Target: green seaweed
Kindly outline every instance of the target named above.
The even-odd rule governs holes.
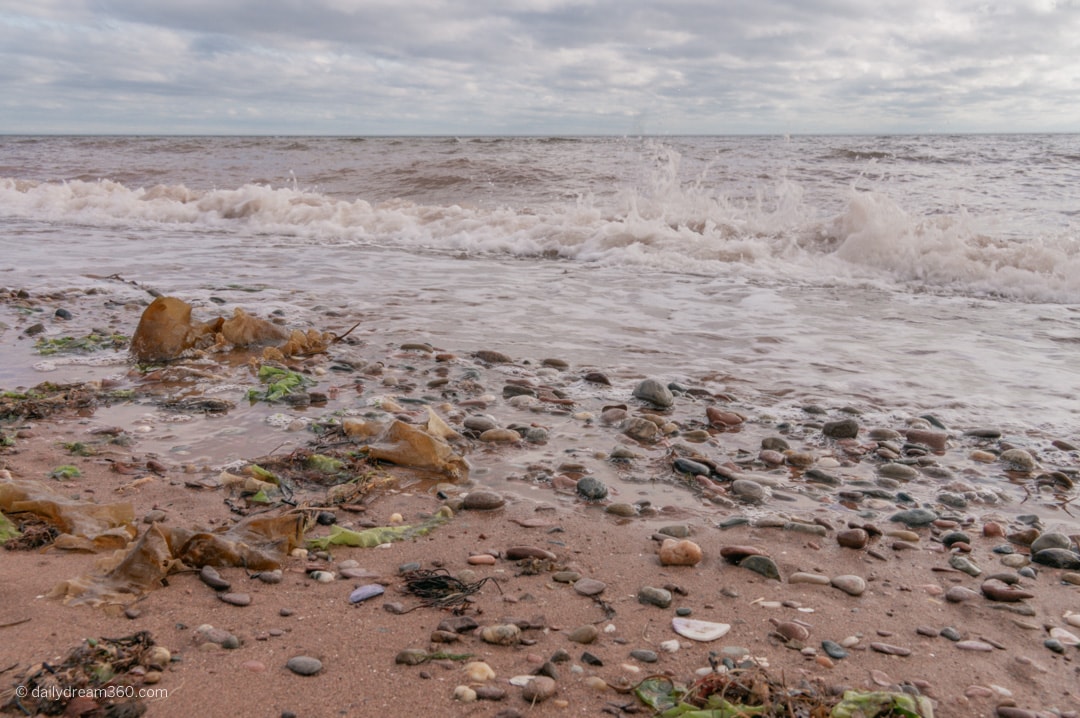
[[[76,466],[70,465],[63,465],[54,469],[49,475],[50,478],[61,480],[66,480],[81,477],[81,472]]]
[[[331,526],[331,534],[325,537],[308,539],[308,548],[325,550],[332,545],[338,545],[371,548],[388,543],[406,540],[425,535],[435,528],[448,522],[453,514],[449,508],[443,506],[435,515],[420,524],[409,526],[389,526],[375,527],[358,531],[347,529],[338,525]]]
[[[344,462],[336,458],[322,454],[312,454],[307,459],[307,467],[325,474],[335,474],[341,472],[345,467]]]
[[[294,391],[315,384],[315,381],[301,374],[279,367],[264,364],[259,370],[258,377],[260,381],[267,385],[265,390],[252,389],[247,392],[247,399],[251,402],[261,401],[272,402],[279,401]]]
[[[0,513],[0,542],[3,542],[21,536],[21,533],[10,520],[2,513]]]
[[[91,353],[97,351],[109,349],[123,349],[129,342],[129,338],[120,334],[102,334],[94,332],[82,337],[64,336],[52,338],[41,338],[35,344],[35,351],[44,356],[66,353]]]
[[[841,702],[835,706],[830,714],[830,718],[910,718],[934,718],[931,704],[923,697],[917,697],[906,694],[881,691],[867,692],[848,690],[843,695]]]

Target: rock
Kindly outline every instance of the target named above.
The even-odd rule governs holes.
[[[670,408],[674,403],[674,397],[671,391],[666,385],[655,379],[651,378],[647,378],[638,384],[633,393],[634,397],[650,403],[661,408]]]
[[[1027,450],[1016,448],[1002,452],[998,459],[1005,467],[1006,470],[1024,473],[1029,473],[1037,469],[1038,465],[1034,457]]]
[[[945,534],[941,539],[942,544],[948,548],[957,543],[971,544],[971,537],[966,533],[957,531],[953,531]]]
[[[766,556],[760,555],[752,555],[741,560],[738,565],[743,568],[746,568],[770,579],[781,580],[781,576],[778,567],[772,559]]]
[[[945,592],[945,597],[948,602],[955,603],[970,601],[979,597],[979,593],[969,588],[961,586],[952,586]]]
[[[608,493],[608,487],[601,481],[591,476],[587,476],[580,479],[576,485],[576,492],[585,499],[591,501],[598,501],[607,497]]]
[[[627,436],[637,441],[644,443],[655,443],[660,437],[660,429],[655,423],[639,417],[633,417],[628,420],[623,432]]]
[[[227,591],[231,586],[230,582],[224,579],[214,567],[210,565],[204,565],[199,572],[199,577],[202,582],[215,590],[222,591]]]
[[[419,665],[427,662],[430,658],[429,654],[425,650],[417,648],[408,648],[399,652],[395,657],[395,663],[401,665]]]
[[[606,588],[606,584],[600,581],[590,578],[581,578],[573,584],[574,590],[581,595],[586,596],[594,596],[600,594]]]
[[[703,554],[701,548],[695,542],[688,540],[664,539],[659,551],[659,560],[662,565],[687,566],[694,566],[702,560]]]
[[[837,543],[841,546],[854,549],[861,549],[865,547],[869,540],[869,534],[863,529],[858,528],[854,529],[850,529],[837,532],[836,537]]]
[[[438,625],[437,630],[460,634],[473,631],[479,626],[475,619],[469,616],[455,616],[443,619]]]
[[[792,574],[788,579],[788,584],[796,584],[803,583],[817,585],[830,585],[831,582],[828,576],[804,572],[797,572]]]
[[[498,428],[498,424],[493,417],[483,415],[470,415],[464,419],[463,424],[464,428],[477,436],[481,435],[486,431]]]
[[[975,640],[964,640],[956,643],[956,647],[961,650],[984,652],[989,652],[994,650],[994,647],[990,644],[983,641]]]
[[[505,699],[506,695],[506,689],[496,685],[485,684],[473,687],[473,689],[476,695],[479,700],[498,701]]]
[[[506,646],[520,644],[521,636],[521,630],[516,624],[496,624],[498,625],[487,626],[481,629],[480,636],[484,642],[495,645],[502,645]]]
[[[859,576],[851,575],[841,575],[832,578],[830,582],[832,586],[852,596],[859,596],[865,592],[867,586],[865,580]]]
[[[488,663],[481,661],[475,661],[467,663],[463,667],[463,671],[470,682],[475,683],[482,683],[495,678],[496,674]]]
[[[906,432],[906,437],[909,442],[923,445],[935,452],[943,452],[947,447],[948,433],[943,431],[939,431],[924,429],[911,429]]]
[[[1073,543],[1068,536],[1059,532],[1048,532],[1042,534],[1030,544],[1031,552],[1033,554],[1045,549],[1055,548],[1062,549],[1071,549]]]
[[[1038,552],[1032,556],[1032,561],[1041,565],[1062,569],[1073,570],[1080,570],[1080,555],[1076,552],[1060,548],[1049,548]]]
[[[488,443],[512,443],[521,440],[522,436],[512,429],[504,428],[494,428],[485,431],[479,435],[479,440]]]
[[[934,512],[926,509],[917,508],[898,512],[890,517],[890,521],[902,523],[910,527],[917,527],[929,525],[940,517]]]
[[[674,460],[673,465],[674,469],[679,472],[694,475],[700,475],[709,476],[712,472],[710,468],[704,464],[683,457],[679,457]]]
[[[747,479],[736,479],[731,484],[731,492],[739,499],[748,503],[759,503],[765,498],[766,492],[764,487],[759,483],[755,481]]]
[[[490,566],[495,565],[496,561],[495,555],[484,553],[470,555],[467,559],[467,563],[471,565],[483,565]]]
[[[1033,598],[1036,594],[1010,585],[1002,581],[995,579],[988,579],[981,584],[981,592],[990,600],[1005,602],[1016,602],[1028,598]]]
[[[530,546],[515,546],[506,549],[504,553],[507,560],[516,561],[524,559],[533,559],[550,560],[552,561],[556,559],[555,553],[542,548]]]
[[[492,510],[500,508],[505,505],[506,501],[502,495],[496,492],[487,490],[478,490],[470,492],[463,497],[462,507],[467,510]]]
[[[606,513],[625,518],[634,517],[638,515],[638,509],[635,505],[623,502],[618,502],[607,505],[604,509]]]
[[[775,627],[775,632],[782,636],[786,641],[796,641],[803,644],[810,636],[810,632],[808,628],[800,623],[792,621],[779,622]]]
[[[369,584],[360,586],[351,592],[348,599],[350,604],[356,604],[374,597],[384,594],[385,588],[379,584]]]
[[[823,640],[821,643],[822,648],[829,657],[836,660],[841,660],[849,656],[849,652],[837,642],[830,640]]]
[[[728,561],[738,564],[741,561],[749,556],[758,555],[767,555],[765,551],[757,547],[748,545],[730,545],[721,547],[720,552],[721,557]]]
[[[875,642],[870,644],[871,649],[880,653],[898,656],[908,656],[913,652],[908,648],[880,642]]]
[[[509,364],[513,363],[513,359],[509,356],[500,352],[491,350],[481,350],[476,352],[473,356],[483,362],[489,364]]]
[[[960,555],[955,554],[950,557],[949,562],[950,567],[968,574],[973,577],[979,576],[983,571],[976,564]]]
[[[568,635],[568,639],[573,642],[581,644],[589,644],[594,642],[599,635],[599,631],[595,625],[590,624],[586,624],[571,631]]]
[[[882,464],[878,469],[878,475],[885,478],[894,479],[900,481],[910,481],[918,477],[918,471],[914,468],[905,464],[891,463]]]
[[[734,412],[728,411],[724,411],[714,407],[708,407],[706,410],[706,416],[711,426],[718,429],[728,429],[739,426],[745,421],[744,417]]]
[[[630,652],[630,656],[636,660],[646,663],[654,663],[658,661],[659,657],[656,652],[646,649],[635,649]]]
[[[241,607],[245,607],[250,605],[252,601],[251,596],[246,593],[224,593],[217,596],[222,601],[230,605]]]
[[[202,624],[195,629],[193,639],[196,644],[211,643],[222,645],[232,637],[232,634],[223,629],[216,628],[209,624]]]
[[[672,619],[673,630],[679,635],[694,641],[703,642],[713,641],[727,634],[731,627],[729,624],[710,622],[687,618],[677,617]]]
[[[292,657],[287,661],[286,666],[291,672],[304,676],[312,676],[321,672],[323,667],[322,662],[315,658],[308,656],[301,655]]]
[[[823,435],[829,438],[838,439],[845,439],[856,438],[860,428],[858,423],[855,419],[847,418],[836,421],[826,422],[822,429]]]
[[[557,687],[556,681],[547,676],[534,676],[522,689],[522,696],[524,700],[532,704],[539,703],[551,698],[556,693]]]
[[[667,608],[671,603],[673,599],[672,593],[665,589],[648,586],[643,586],[639,591],[637,595],[638,602],[644,604],[657,606],[661,608]]]

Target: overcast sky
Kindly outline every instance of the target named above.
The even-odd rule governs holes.
[[[0,0],[0,133],[440,134],[664,134],[1080,131],[1080,0],[323,0]]]

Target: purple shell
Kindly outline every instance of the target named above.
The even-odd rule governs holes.
[[[385,590],[383,586],[378,584],[367,584],[359,587],[352,591],[349,597],[349,603],[354,604],[359,603],[366,600],[383,594]]]

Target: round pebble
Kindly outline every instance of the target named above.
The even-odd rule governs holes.
[[[308,656],[301,655],[292,657],[287,661],[286,666],[291,672],[304,676],[310,676],[315,675],[321,671],[323,667],[322,662],[315,658]]]
[[[852,596],[860,596],[866,589],[866,583],[864,579],[858,576],[852,575],[840,575],[832,578],[830,582],[832,586],[839,589]]]

